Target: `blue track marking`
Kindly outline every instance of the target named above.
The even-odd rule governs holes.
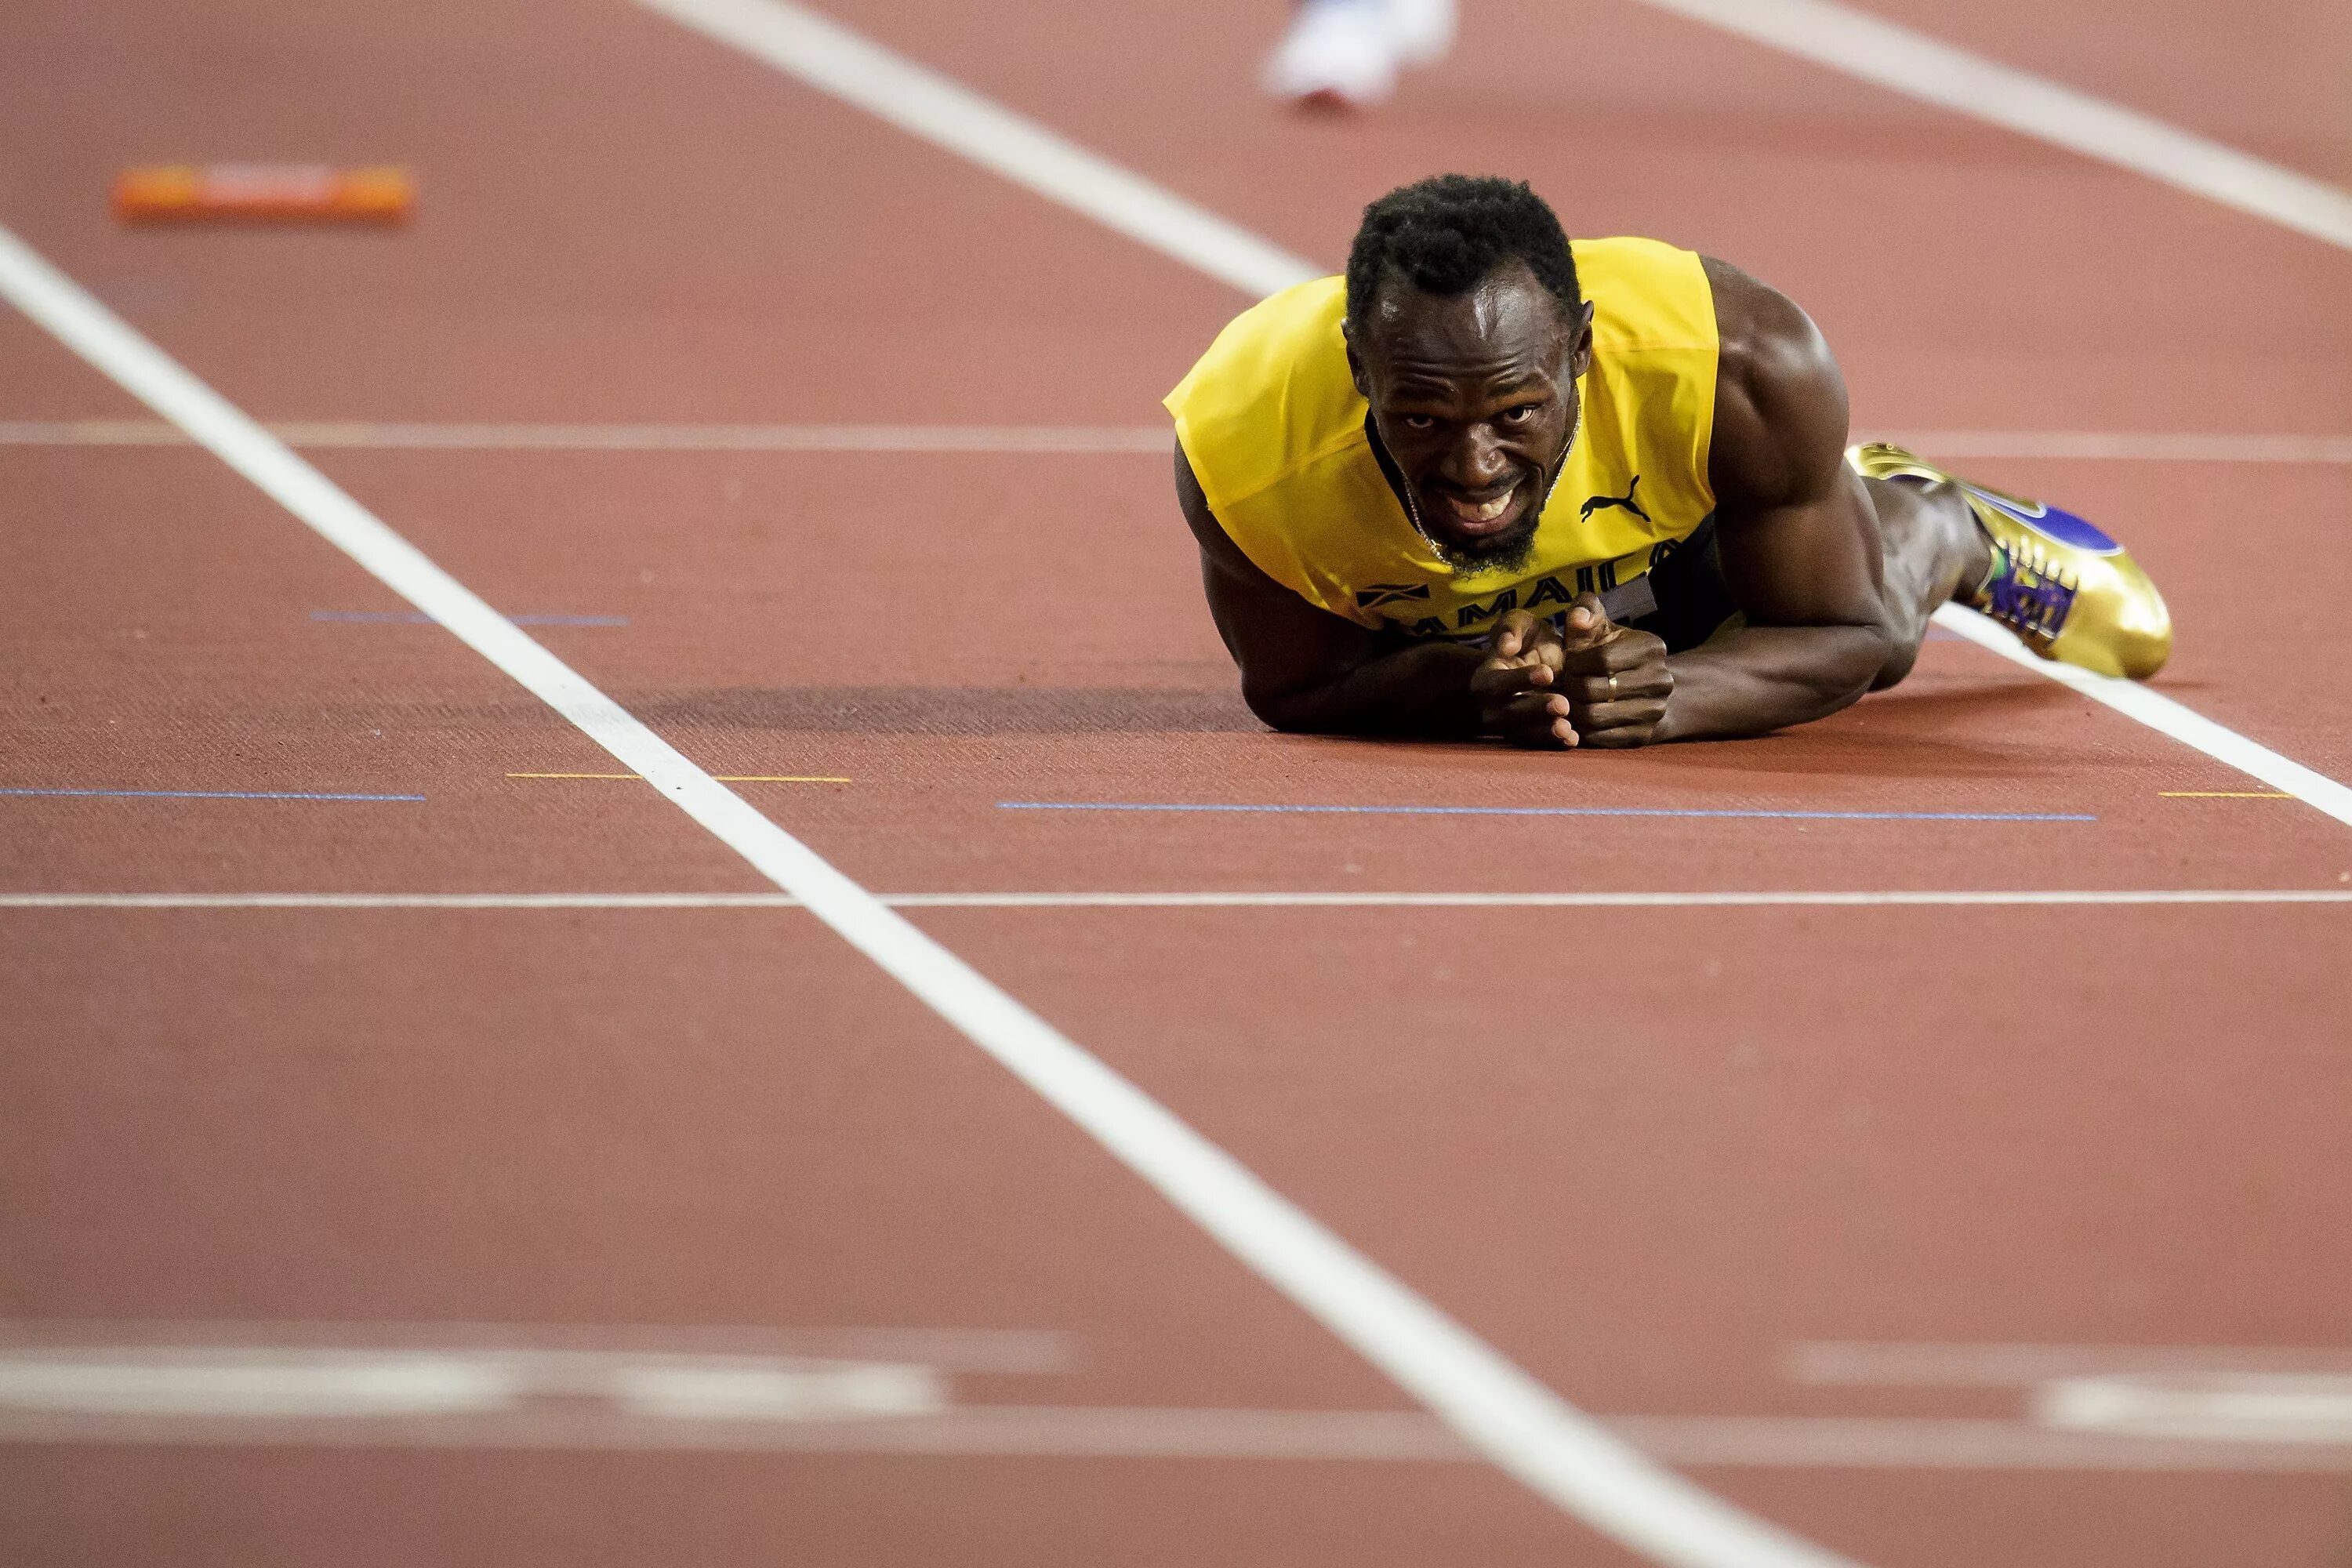
[[[1302,805],[1001,801],[998,809],[1045,811],[1538,816],[1587,817],[1591,816],[1881,821],[2092,822],[2098,819],[2091,814],[2049,813],[1868,811],[1599,807]]]
[[[136,798],[423,803],[427,798],[420,795],[250,791],[154,790],[124,789],[0,787],[0,795],[101,798]]]
[[[358,612],[313,609],[310,614],[313,621],[352,624],[432,624],[432,618],[418,612]],[[513,626],[625,626],[630,623],[625,616],[583,614],[514,615],[506,617]]]

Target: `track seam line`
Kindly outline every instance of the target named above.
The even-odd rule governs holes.
[[[744,452],[870,452],[1073,455],[1166,453],[1166,435],[1160,426],[859,425],[466,424],[310,421],[273,423],[264,427],[296,448],[457,451]],[[185,433],[163,421],[114,420],[0,421],[0,446],[184,447],[192,444]]]
[[[1895,811],[1606,806],[1554,806],[1136,802],[1129,801],[999,801],[996,809],[1034,812],[1177,814],[1405,816],[1443,817],[1487,816],[1530,818],[1742,819],[1821,821],[1937,821],[1942,822],[2087,823],[2098,821],[2096,815],[2084,813],[1971,811]]]
[[[1605,1534],[1671,1568],[1849,1568],[1851,1563],[1746,1512],[1649,1460],[1273,1189],[1238,1161],[734,795],[4,227],[0,227],[0,290],[36,323],[217,456],[385,585],[433,618],[646,780],[1070,1120],[1244,1264],[1420,1401],[1501,1468]]]
[[[1638,891],[1495,893],[1482,892],[1237,891],[913,892],[873,895],[892,909],[1162,909],[1618,908],[1622,909],[1964,908],[2304,905],[2352,905],[2352,889],[2124,889],[1645,892]],[[799,909],[801,901],[787,893],[624,893],[43,892],[0,892],[0,910],[136,909],[313,909],[575,910]]]
[[[1643,4],[1727,31],[1909,97],[2074,152],[2340,247],[2352,248],[2352,193],[2085,92],[1969,52],[1923,33],[1831,0],[1640,0]]]
[[[631,453],[1129,455],[1166,458],[1171,438],[1165,425],[1127,426],[888,425],[815,426],[564,425],[284,422],[265,426],[296,449],[334,450]],[[1888,441],[1948,458],[2000,458],[2315,466],[2352,465],[2352,437],[2280,433],[2227,433],[1863,429],[1856,438]],[[122,420],[46,421],[0,421],[0,447],[185,447],[193,445],[186,434],[165,422]]]
[[[1247,291],[1271,293],[1321,274],[1310,263],[1263,243],[1245,267],[1220,248],[1244,231],[1045,128],[789,0],[637,0],[643,5],[1069,207]],[[1818,0],[1643,0],[1742,31],[1748,10],[1772,20],[1771,41],[1833,22],[1858,27],[1908,65],[1924,61],[1948,73],[1979,68],[2000,79],[1965,77],[1972,90],[2000,89],[2019,115],[2099,110],[2101,125],[2165,132],[2162,152],[2189,159],[2187,171],[2141,170],[2293,227],[2320,195],[2342,204],[2340,233],[2305,230],[2352,247],[2352,196],[2084,96],[1963,54],[1924,37]],[[2352,790],[2134,682],[2039,659],[1981,618],[1947,605],[1935,616],[1946,627],[2231,766],[2292,794],[2340,822],[2352,826]],[[2279,210],[2239,201],[2194,181],[2253,180],[2266,172],[2291,196]]]

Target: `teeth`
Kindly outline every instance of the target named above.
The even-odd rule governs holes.
[[[1493,521],[1501,516],[1507,508],[1516,492],[1515,489],[1489,502],[1475,507],[1457,500],[1452,503],[1457,512],[1467,519],[1481,522]]]

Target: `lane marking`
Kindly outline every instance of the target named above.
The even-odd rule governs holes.
[[[1151,453],[1165,456],[1171,448],[1166,426],[1024,426],[878,424],[755,425],[452,423],[310,421],[275,423],[264,427],[289,447],[323,450],[418,450],[634,452],[867,452],[1078,455]],[[184,447],[195,445],[186,434],[166,421],[79,420],[76,421],[0,421],[0,446]]]
[[[516,1394],[511,1377],[488,1360],[423,1352],[151,1350],[129,1347],[109,1352],[0,1354],[0,1420],[27,1413],[120,1418],[161,1417],[243,1418],[395,1415],[499,1410],[511,1405]]]
[[[633,452],[636,451],[912,453],[1168,456],[1173,437],[1167,426],[982,426],[887,424],[731,426],[637,424],[579,425],[293,422],[265,426],[290,447],[314,449]],[[2352,437],[2278,434],[1930,430],[1860,430],[1854,439],[1889,441],[1943,458],[2032,458],[2306,465],[2352,464]],[[187,435],[163,421],[0,421],[0,447],[192,447]]]
[[[2242,1431],[2234,1440],[2197,1441],[2143,1433],[2057,1429],[2006,1419],[1824,1416],[1626,1416],[1610,1422],[1619,1434],[1663,1459],[1691,1466],[2256,1473],[2352,1473],[2352,1443],[2266,1441]]]
[[[504,776],[510,779],[559,780],[643,781],[643,774],[617,773],[509,772]],[[715,781],[720,783],[804,783],[848,784],[856,782],[848,777],[826,775],[712,775]]]
[[[101,788],[47,788],[0,786],[0,796],[106,798],[194,799],[286,801],[424,803],[427,798],[421,795],[305,792],[123,789]]]
[[[1057,1330],[844,1326],[784,1328],[719,1325],[627,1325],[367,1321],[150,1321],[43,1319],[0,1321],[0,1356],[97,1354],[135,1344],[157,1351],[247,1352],[269,1347],[305,1351],[379,1353],[387,1351],[488,1352],[542,1361],[551,1353],[631,1362],[655,1357],[790,1358],[802,1360],[919,1363],[949,1370],[999,1374],[1063,1374],[1082,1370],[1075,1335]]]
[[[354,612],[313,609],[309,616],[313,621],[333,623],[434,625],[432,618],[418,612]],[[507,620],[517,626],[626,626],[630,623],[625,615],[527,614],[508,616]]]
[[[1922,33],[1830,0],[1643,0],[1657,8],[1736,34],[1910,97],[2112,164],[2338,247],[2352,248],[2352,193],[2066,86],[1978,56]]]
[[[1856,1342],[1806,1342],[1790,1346],[1782,1369],[1790,1379],[1807,1384],[1886,1387],[2025,1388],[2068,1378],[2104,1376],[2263,1373],[2352,1376],[2352,1349],[2315,1347]]]
[[[2221,798],[2242,799],[2292,799],[2296,797],[2284,792],[2272,791],[2167,791],[2158,793],[2161,798]]]
[[[875,1452],[914,1454],[1461,1462],[1480,1458],[1458,1435],[1423,1411],[955,1405],[947,1369],[1067,1373],[1066,1335],[981,1331],[751,1331],[364,1324],[0,1323],[0,1442]],[[2352,1377],[2321,1372],[2243,1371],[2071,1375],[2033,1384],[2036,1426],[1985,1419],[1623,1415],[1603,1418],[1610,1430],[1656,1458],[1679,1464],[2260,1471],[2352,1470]],[[868,1348],[950,1352],[954,1361],[843,1355],[845,1339]]]
[[[1000,801],[997,809],[1032,811],[1255,814],[1555,816],[1902,821],[2034,822],[2094,822],[2098,818],[2085,814],[1599,807],[1249,804]]]
[[[1242,1163],[869,893],[684,756],[9,232],[0,227],[0,293],[89,363],[189,434],[404,599],[424,611],[645,779],[1045,1100],[1226,1248],[1525,1485],[1633,1550],[1675,1568],[1841,1568],[1851,1561],[1816,1547],[1654,1464],[1278,1193]],[[798,27],[782,10],[728,4],[706,9],[785,18],[770,42],[809,41],[843,70],[839,29]],[[1256,242],[1201,226],[1181,204],[1171,212],[1196,235],[1195,259],[1244,266]],[[1053,157],[1052,146],[1013,137],[1023,161]],[[887,97],[905,83],[867,79],[865,90]],[[969,107],[943,122],[969,124]]]
[[[946,1385],[932,1369],[915,1365],[772,1363],[748,1365],[739,1360],[697,1363],[670,1361],[616,1368],[608,1394],[626,1415],[668,1420],[793,1422],[881,1416],[894,1419],[934,1414],[949,1407]]]
[[[0,1407],[0,1443],[339,1448],[816,1453],[1071,1458],[1470,1462],[1484,1456],[1426,1412],[982,1405],[846,1417],[810,1408],[827,1395],[804,1375],[772,1383],[768,1410],[749,1396],[730,1410],[722,1380],[698,1385],[699,1407],[606,1410],[583,1401],[563,1406],[289,1416],[47,1412]],[[1599,1419],[1613,1437],[1661,1464],[1717,1468],[2103,1471],[2242,1474],[2352,1474],[2352,1444],[2324,1436],[2292,1442],[2235,1427],[2228,1436],[2173,1436],[2156,1432],[2052,1428],[2007,1419],[1915,1417],[1614,1415]]]
[[[0,1441],[289,1442],[617,1447],[704,1447],[699,1438],[638,1420],[730,1425],[713,1447],[1184,1457],[1468,1460],[1478,1455],[1440,1423],[1419,1412],[952,1405],[940,1371],[1053,1376],[1080,1370],[1074,1337],[1057,1331],[824,1328],[33,1320],[0,1323]],[[1801,1383],[1846,1386],[2004,1388],[2028,1391],[2040,1428],[1991,1421],[1631,1415],[1604,1420],[1655,1457],[1680,1463],[2249,1470],[2352,1468],[2352,1348],[1830,1342],[1792,1345],[1784,1370]],[[522,1425],[506,1419],[520,1405],[550,1397]],[[356,1418],[376,1428],[376,1437],[353,1438]],[[936,1415],[954,1418],[929,1428],[906,1423]],[[797,1428],[762,1438],[759,1423]]]
[[[2321,905],[2352,905],[2352,889],[2087,889],[2009,890],[1450,892],[1250,891],[915,892],[875,895],[881,903],[898,909],[1052,910],[1070,909],[1719,908],[1723,909]],[[393,893],[0,892],[0,909],[290,909],[589,910],[800,909],[801,900],[783,893],[674,892]]]
[[[675,1420],[797,1421],[935,1414],[948,1405],[945,1383],[931,1367],[904,1363],[671,1352],[634,1354],[588,1351],[402,1350],[135,1345],[0,1351],[0,1415],[105,1417],[98,1426],[139,1430],[158,1419],[194,1417],[237,1422],[275,1417],[331,1417],[344,1421],[404,1415],[502,1413],[547,1398],[602,1400],[617,1415]]]
[[[1945,605],[1935,611],[1934,621],[2006,659],[2064,686],[2239,771],[2298,798],[2341,823],[2352,826],[2352,789],[2208,719],[2147,686],[2121,678],[2100,676],[2073,666],[2038,658],[1995,624],[1958,605]]]
[[[2061,1379],[2038,1387],[2032,1400],[2033,1415],[2043,1425],[2058,1429],[2107,1432],[2171,1439],[2240,1440],[2342,1446],[2352,1451],[2352,1376],[2304,1373],[2227,1373],[2105,1375]]]

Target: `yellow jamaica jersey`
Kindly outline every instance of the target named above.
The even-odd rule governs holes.
[[[1719,342],[1711,289],[1696,254],[1643,238],[1576,240],[1571,247],[1583,296],[1596,306],[1591,369],[1580,380],[1583,426],[1540,519],[1528,562],[1507,571],[1458,572],[1444,563],[1413,526],[1375,458],[1367,429],[1368,403],[1352,384],[1343,344],[1344,279],[1303,283],[1274,296],[1235,318],[1166,400],[1185,454],[1220,524],[1257,567],[1317,606],[1371,628],[1389,626],[1415,637],[1477,637],[1506,609],[1560,612],[1579,592],[1609,593],[1645,573],[1709,517],[1715,504],[1707,475]]]

